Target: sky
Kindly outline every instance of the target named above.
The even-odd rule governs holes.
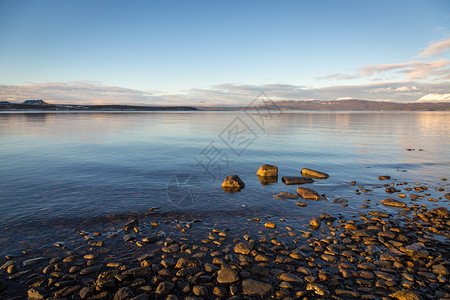
[[[354,98],[372,100],[404,102],[421,101],[450,101],[450,0],[371,1],[367,0],[349,1],[267,1],[263,0],[225,1],[164,1],[39,0],[30,1],[0,0],[0,101],[20,102],[26,99],[43,99],[53,103],[88,104],[139,104],[207,106],[212,105],[246,105],[262,92],[272,99],[305,100],[309,99],[330,100]]]

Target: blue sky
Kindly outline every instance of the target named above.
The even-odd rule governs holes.
[[[42,98],[61,103],[126,103],[214,105],[243,104],[252,100],[261,90],[274,99],[311,99],[330,100],[349,97],[375,100],[414,101],[423,97],[437,100],[450,99],[450,1],[438,1],[128,1],[0,1],[0,100],[19,101],[30,98]]]

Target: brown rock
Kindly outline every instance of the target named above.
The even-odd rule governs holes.
[[[320,195],[315,191],[311,189],[300,187],[298,187],[297,190],[297,194],[303,198],[305,199],[309,199],[318,200],[320,199]]]
[[[226,177],[223,182],[222,185],[223,190],[230,193],[237,192],[244,188],[245,186],[244,182],[236,175],[231,175],[227,177]]]
[[[302,176],[318,179],[326,179],[330,176],[328,174],[318,171],[310,169],[304,168],[301,171]]]
[[[272,165],[264,164],[258,170],[256,174],[259,176],[266,177],[277,177],[278,175],[278,167]]]
[[[398,207],[403,208],[407,207],[406,203],[393,199],[388,198],[381,201],[382,204],[386,206],[394,207]]]

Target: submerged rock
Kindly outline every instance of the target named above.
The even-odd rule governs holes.
[[[125,231],[129,231],[139,226],[138,219],[134,219],[124,225],[124,229]]]
[[[298,187],[297,190],[297,194],[303,198],[305,199],[309,199],[318,200],[320,199],[320,195],[315,191],[311,189],[300,187]]]
[[[245,186],[244,182],[236,175],[231,175],[227,177],[226,177],[223,182],[222,185],[223,190],[230,193],[237,192],[244,188]]]
[[[315,181],[312,178],[302,177],[301,177],[283,176],[281,181],[287,185],[296,185],[300,184],[311,183]]]
[[[301,171],[301,175],[307,177],[318,179],[326,179],[330,176],[329,175],[323,172],[318,171],[310,169],[304,168]]]
[[[298,199],[298,196],[287,192],[281,192],[272,196],[277,199],[294,199],[294,200]]]
[[[381,201],[382,204],[386,206],[396,207],[400,207],[403,208],[407,207],[406,203],[393,199],[388,198]]]
[[[272,165],[264,164],[258,170],[256,174],[259,176],[266,177],[277,177],[278,175],[278,167]]]

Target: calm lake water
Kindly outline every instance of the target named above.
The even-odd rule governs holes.
[[[366,199],[380,200],[387,197],[383,189],[374,190],[369,194],[356,195],[354,190],[361,186],[368,189],[385,184],[376,178],[381,175],[389,175],[398,182],[417,182],[435,187],[448,188],[448,184],[440,179],[450,175],[450,112],[287,112],[270,114],[237,112],[53,113],[34,113],[0,113],[0,241],[7,242],[14,236],[33,238],[33,229],[45,230],[82,222],[86,224],[98,217],[119,215],[132,212],[144,212],[152,207],[157,207],[161,213],[194,213],[205,218],[221,215],[265,216],[299,220],[333,205],[333,211],[338,214],[358,214]],[[305,210],[297,207],[294,200],[276,200],[271,196],[279,191],[296,192],[296,186],[285,186],[281,181],[281,176],[296,176],[303,167],[321,170],[331,175],[328,180],[319,180],[307,186],[325,194],[330,201],[313,203]],[[259,166],[265,163],[279,166],[279,182],[266,185],[261,184],[256,175]],[[231,174],[239,175],[247,186],[240,193],[226,194],[221,188],[222,179]],[[349,200],[347,208],[334,204],[332,200],[342,196]],[[348,185],[349,181],[357,181],[356,186]],[[449,205],[445,200],[438,205]]]

